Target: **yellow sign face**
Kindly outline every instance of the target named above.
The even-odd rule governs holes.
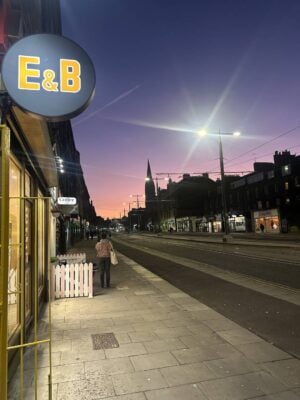
[[[2,67],[2,77],[7,90],[14,102],[25,110],[50,120],[57,121],[71,118],[77,115],[85,109],[93,97],[95,88],[95,72],[92,62],[82,48],[70,40],[60,36],[48,34],[39,34],[26,37],[15,43],[5,55]]]

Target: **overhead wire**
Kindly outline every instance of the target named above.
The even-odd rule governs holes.
[[[290,129],[271,139],[252,149],[251,149],[232,159],[225,164],[227,164],[231,163],[231,162],[244,156],[274,141],[296,130],[300,128],[300,125],[298,125],[291,129]]]

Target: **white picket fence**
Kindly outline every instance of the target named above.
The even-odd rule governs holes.
[[[83,296],[93,298],[93,263],[71,263],[73,264],[59,265],[52,265],[52,297],[56,299],[61,298],[83,297]]]
[[[85,263],[86,261],[86,253],[76,253],[74,254],[67,254],[57,255],[58,264],[59,263],[65,263],[69,264],[76,263]]]

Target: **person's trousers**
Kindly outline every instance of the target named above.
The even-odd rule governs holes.
[[[101,287],[103,288],[106,280],[106,287],[110,287],[110,266],[111,262],[110,261],[110,257],[101,257],[100,260],[100,269],[101,267],[100,274],[100,279]]]

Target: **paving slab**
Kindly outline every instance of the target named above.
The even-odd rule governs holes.
[[[136,371],[140,371],[144,370],[155,369],[171,366],[178,365],[178,363],[175,357],[169,352],[159,352],[161,353],[153,354],[149,354],[131,357],[130,359]]]
[[[249,382],[244,376],[240,375],[240,376],[229,377],[221,379],[208,381],[199,383],[200,388],[208,398],[210,400],[243,400],[264,395],[264,392],[258,388],[255,384]]]
[[[215,360],[209,361],[205,361],[204,364],[205,365],[214,372],[215,375],[220,378],[228,376],[243,374],[254,371],[260,370],[260,367],[249,360],[243,356],[239,354],[235,355],[237,354],[229,356],[231,357]]]
[[[170,386],[176,386],[189,383],[194,383],[211,379],[213,379],[217,376],[202,363],[195,363],[165,368],[161,369],[162,374]]]
[[[203,400],[207,400],[207,398],[204,394],[200,392],[200,390],[196,384],[191,384],[189,385],[185,385],[164,389],[154,390],[145,393],[147,400]]]
[[[292,357],[287,353],[264,341],[261,341],[256,343],[250,343],[241,345],[237,345],[236,348],[242,352],[245,356],[254,361],[259,363],[279,360],[288,359]]]
[[[117,395],[145,391],[155,389],[164,388],[168,386],[166,381],[160,372],[156,370],[149,370],[151,371],[146,371],[130,373],[114,375],[112,377],[113,384]]]
[[[115,396],[115,392],[112,383],[111,377],[107,376],[101,376],[96,379],[84,379],[71,382],[60,383],[58,386],[57,400],[72,400],[76,399],[91,400],[95,400],[104,399],[111,396]]]
[[[264,368],[267,370],[275,377],[285,384],[288,388],[300,388],[300,360],[296,359],[290,359],[288,360],[276,361],[269,363],[263,364]]]

